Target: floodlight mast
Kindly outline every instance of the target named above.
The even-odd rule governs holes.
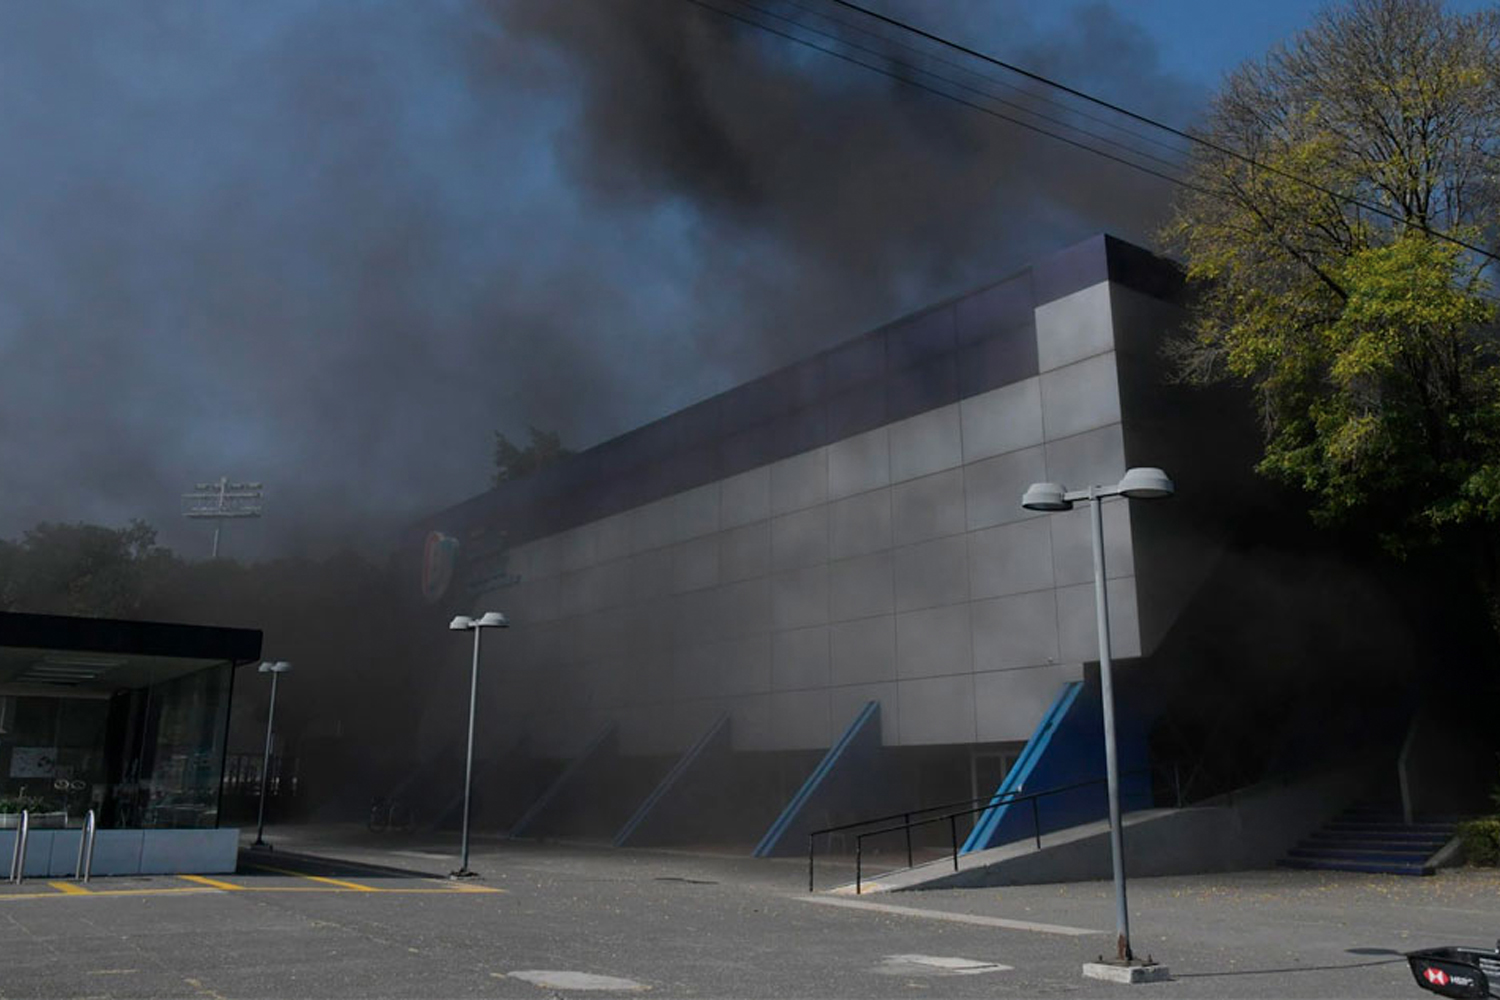
[[[215,483],[195,483],[193,492],[183,494],[184,516],[191,519],[210,519],[215,521],[211,558],[218,559],[222,520],[234,518],[259,518],[262,513],[262,484],[258,482],[230,482],[226,476]]]

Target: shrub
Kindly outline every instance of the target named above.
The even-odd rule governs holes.
[[[1466,859],[1470,864],[1489,866],[1500,864],[1500,817],[1493,816],[1461,822],[1458,827],[1458,835],[1461,839]]]
[[[42,805],[42,799],[32,796],[18,795],[9,797],[0,797],[0,814],[20,813],[24,810],[38,811]]]

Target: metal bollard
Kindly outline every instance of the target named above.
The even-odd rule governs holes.
[[[92,864],[94,856],[97,830],[97,822],[92,809],[89,813],[89,826],[88,847],[85,861],[83,882],[87,883],[91,876]]]
[[[11,868],[10,881],[15,884],[20,884],[24,877],[24,869],[26,858],[27,842],[29,835],[29,810],[22,810],[14,847]]]
[[[87,883],[91,871],[96,823],[95,810],[89,809],[86,814],[84,825],[80,833],[80,841],[74,879]]]

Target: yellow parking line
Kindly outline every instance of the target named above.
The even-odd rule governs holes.
[[[174,888],[153,888],[114,890],[90,890],[86,894],[93,898],[109,896],[133,896],[183,894],[199,894],[216,891],[206,887],[193,887],[185,886]],[[43,893],[8,893],[0,894],[0,903],[13,900],[52,899],[77,899],[79,894],[51,891]]]
[[[275,873],[302,878],[312,881],[335,886],[355,891],[372,892],[379,892],[383,890],[353,882],[331,878],[311,875],[296,871],[261,865],[251,865],[255,868]]]
[[[198,875],[179,875],[178,878],[226,891],[242,891],[243,887],[238,885]]]
[[[199,875],[180,875],[175,877],[195,884],[183,886],[118,889],[86,888],[74,882],[52,881],[47,883],[51,891],[39,892],[0,893],[0,901],[74,898],[85,895],[93,898],[115,896],[150,896],[180,894],[198,894],[228,891],[246,893],[344,893],[429,894],[500,894],[508,890],[481,885],[435,883],[428,887],[409,887],[377,888],[336,879],[309,875],[288,870],[268,868],[264,870],[298,877],[318,884],[314,885],[270,886],[242,885]]]

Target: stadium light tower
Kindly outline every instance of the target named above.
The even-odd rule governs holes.
[[[262,484],[258,482],[230,482],[225,476],[215,483],[196,483],[192,492],[183,494],[183,515],[190,519],[210,519],[215,521],[211,558],[218,559],[222,522],[227,519],[258,518],[262,512]]]

